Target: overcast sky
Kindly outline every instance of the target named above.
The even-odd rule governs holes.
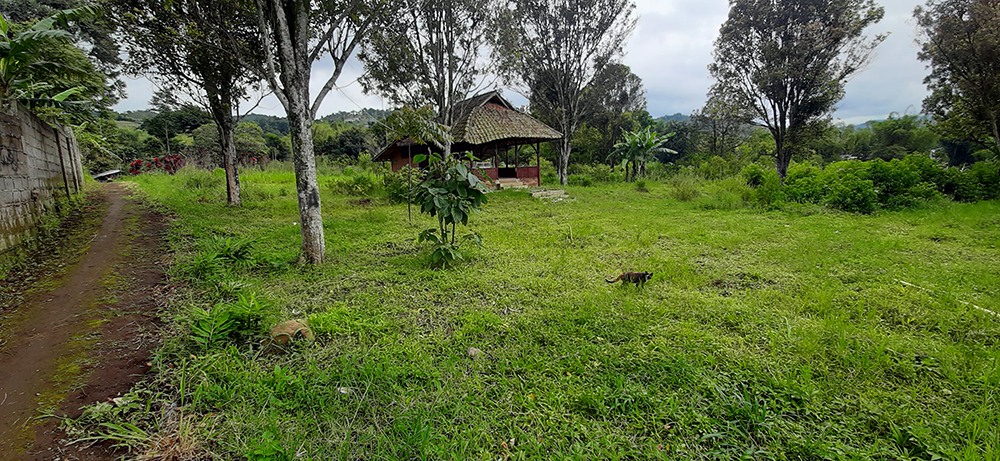
[[[688,114],[704,105],[706,91],[712,82],[706,67],[712,60],[713,43],[728,13],[728,0],[637,0],[638,25],[628,44],[624,62],[644,81],[649,111],[654,117],[677,113]],[[878,49],[870,66],[847,84],[845,98],[839,103],[833,117],[852,124],[884,118],[891,112],[917,113],[927,92],[921,81],[927,72],[924,65],[916,59],[915,26],[911,11],[922,1],[910,0],[880,0],[886,11],[884,19],[866,32],[869,36],[890,31],[890,36]],[[339,80],[342,90],[332,92],[327,96],[319,113],[323,115],[342,110],[354,110],[360,107],[386,108],[385,102],[376,97],[364,95],[356,81],[363,70],[356,60],[351,61]],[[114,108],[120,111],[146,109],[154,86],[146,79],[128,80],[128,98]],[[322,60],[314,66],[312,95],[316,93],[330,75],[331,62]],[[264,99],[254,113],[284,115],[283,108],[273,96]],[[524,102],[509,90],[505,93],[518,103]]]

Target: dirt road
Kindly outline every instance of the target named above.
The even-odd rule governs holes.
[[[89,195],[85,204],[80,206],[78,223],[49,245],[68,245],[58,252],[42,250],[28,267],[11,275],[3,283],[8,286],[0,310],[0,460],[95,459],[113,459],[103,446],[86,447],[67,446],[60,442],[59,417],[80,415],[80,406],[112,398],[126,391],[145,374],[149,351],[157,344],[157,296],[163,286],[163,231],[166,219],[129,198],[125,185],[112,183]]]

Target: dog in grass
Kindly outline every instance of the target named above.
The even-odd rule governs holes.
[[[644,283],[651,279],[654,274],[651,272],[624,272],[614,279],[612,280],[604,280],[608,283],[614,283],[620,281],[624,284],[629,283],[634,283],[638,287],[644,286]]]

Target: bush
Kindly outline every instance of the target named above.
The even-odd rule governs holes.
[[[820,203],[823,199],[826,193],[826,185],[822,178],[823,171],[818,168],[807,163],[795,163],[790,166],[785,182],[785,193],[788,199],[800,203]]]
[[[407,178],[407,172],[404,168],[398,171],[386,174],[383,179],[383,187],[390,202],[395,203],[406,203],[408,199],[409,187],[409,182]],[[414,185],[420,184],[423,180],[425,176],[425,171],[420,169],[413,169],[411,180]]]
[[[764,183],[764,179],[767,169],[758,163],[752,163],[742,168],[739,175],[743,178],[744,182],[751,187],[759,187]]]
[[[710,183],[706,188],[707,199],[700,204],[706,209],[732,210],[744,208],[748,202],[752,199],[754,190],[745,184],[741,178],[734,177],[731,177]]]
[[[880,197],[890,198],[896,196],[905,195],[909,189],[916,185],[920,180],[920,174],[914,166],[908,163],[895,159],[889,162],[879,159],[869,162],[869,177],[872,181],[875,188]]]
[[[540,174],[543,183],[554,184],[558,183],[558,177],[556,169],[552,162],[544,158],[540,158]]]
[[[730,170],[728,162],[720,156],[713,156],[706,162],[702,162],[699,167],[698,170],[700,176],[706,179],[720,179],[729,176],[729,170]]]
[[[568,170],[571,175],[576,175],[587,176],[594,182],[605,183],[618,181],[622,179],[621,174],[612,173],[611,168],[606,165],[597,165],[571,164]]]
[[[592,179],[588,175],[578,174],[572,174],[568,176],[567,181],[568,185],[575,186],[579,186],[588,187],[592,185]]]
[[[972,175],[979,184],[982,191],[982,198],[988,200],[994,199],[1000,197],[1000,165],[995,161],[986,161],[973,164],[971,168],[966,173]]]
[[[772,169],[763,170],[762,168],[759,185],[753,190],[752,199],[758,206],[769,209],[774,208],[786,200],[786,196],[781,186],[781,181],[776,170]]]
[[[845,211],[867,214],[874,212],[877,207],[878,201],[874,186],[871,180],[859,178],[853,171],[841,171],[830,186],[830,192],[825,201],[831,207]]]
[[[369,195],[377,189],[377,184],[371,175],[352,171],[350,175],[343,178],[337,178],[330,181],[329,186],[333,193],[355,196],[360,196]]]

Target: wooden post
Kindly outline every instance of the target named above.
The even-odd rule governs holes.
[[[535,144],[536,154],[536,164],[537,168],[536,173],[536,177],[538,184],[539,188],[541,186],[540,173],[540,142],[539,142]]]
[[[69,152],[71,164],[71,171],[74,183],[74,193],[79,193],[82,186],[82,178],[79,177],[78,172],[76,166],[78,163],[73,151],[71,142],[69,137],[63,137],[67,145],[67,152]],[[82,165],[82,158],[81,163]]]
[[[55,142],[57,147],[57,151],[60,158],[60,164],[62,172],[64,183],[64,188],[66,193],[67,201],[71,198],[68,180],[63,153],[62,145],[59,139],[59,133],[57,129],[53,128],[53,133],[55,138]]]

